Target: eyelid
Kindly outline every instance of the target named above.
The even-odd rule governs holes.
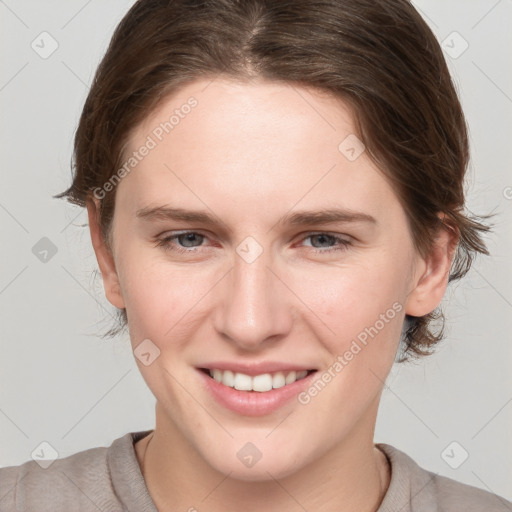
[[[335,237],[345,238],[348,240],[356,240],[356,238],[351,235],[347,233],[333,232],[326,230],[319,229],[317,230],[306,230],[293,236],[292,240],[296,239],[300,239],[319,234],[324,234]],[[205,237],[210,238],[211,232],[200,229],[184,229],[180,230],[167,230],[155,236],[155,238],[163,238],[167,236],[178,236],[183,234],[193,233],[198,234]],[[222,238],[217,237],[218,241],[222,241]]]
[[[345,233],[333,232],[326,230],[309,230],[303,232],[296,236],[298,238],[301,240],[310,236],[321,235],[321,234],[331,236],[337,238],[343,239],[347,239],[347,241],[353,240],[355,238]]]

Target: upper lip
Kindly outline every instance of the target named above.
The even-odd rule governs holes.
[[[313,366],[307,366],[298,364],[273,361],[267,361],[248,363],[219,361],[200,364],[197,367],[210,370],[217,369],[225,371],[229,370],[235,373],[242,373],[250,376],[254,376],[262,374],[278,372],[280,371],[285,372],[310,370],[314,370]]]

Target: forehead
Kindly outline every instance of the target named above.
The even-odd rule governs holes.
[[[324,91],[317,89],[300,87],[290,83],[279,83],[263,81],[245,83],[235,82],[225,78],[218,78],[214,80],[198,80],[179,89],[165,98],[153,112],[136,127],[128,139],[133,150],[135,141],[151,133],[157,138],[176,139],[181,131],[184,139],[191,124],[194,131],[201,132],[203,142],[207,142],[205,135],[209,133],[218,141],[226,142],[228,147],[234,133],[239,137],[249,135],[247,142],[255,142],[264,140],[266,144],[273,141],[277,144],[282,144],[289,140],[298,140],[300,136],[312,138],[317,133],[317,140],[329,134],[336,140],[344,133],[350,134],[355,132],[352,113],[348,104]],[[324,142],[331,144],[330,136]]]
[[[138,208],[146,206],[149,201],[162,203],[170,199],[195,202],[200,207],[200,199],[216,194],[217,198],[249,208],[248,199],[255,205],[252,213],[262,215],[261,201],[290,207],[300,201],[303,207],[320,202],[334,206],[342,200],[349,209],[352,203],[373,203],[373,213],[378,214],[378,206],[392,196],[392,191],[364,150],[357,159],[350,158],[355,153],[346,153],[347,147],[359,152],[353,116],[348,104],[325,93],[288,84],[262,82],[245,84],[218,79],[213,81],[198,81],[183,87],[167,98],[131,133],[126,153],[127,157],[149,143],[152,147],[122,182],[120,188],[129,187]]]

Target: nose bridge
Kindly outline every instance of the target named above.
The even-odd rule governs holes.
[[[254,350],[269,338],[285,334],[291,325],[290,310],[288,303],[289,298],[279,280],[270,269],[272,265],[272,257],[254,240],[249,237],[236,248],[234,256],[232,270],[227,278],[221,303],[217,305],[217,329],[242,348]]]

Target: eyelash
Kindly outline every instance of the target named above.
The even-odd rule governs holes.
[[[162,247],[166,250],[183,254],[196,252],[201,246],[187,249],[171,245],[171,241],[183,236],[190,234],[195,234],[207,239],[206,235],[193,231],[186,231],[158,239],[156,245],[158,247]],[[312,247],[314,253],[321,254],[329,253],[347,250],[348,246],[350,246],[351,242],[345,239],[326,232],[313,232],[315,233],[310,233],[301,240],[304,240],[315,236],[326,235],[339,243],[339,247],[321,249]]]

